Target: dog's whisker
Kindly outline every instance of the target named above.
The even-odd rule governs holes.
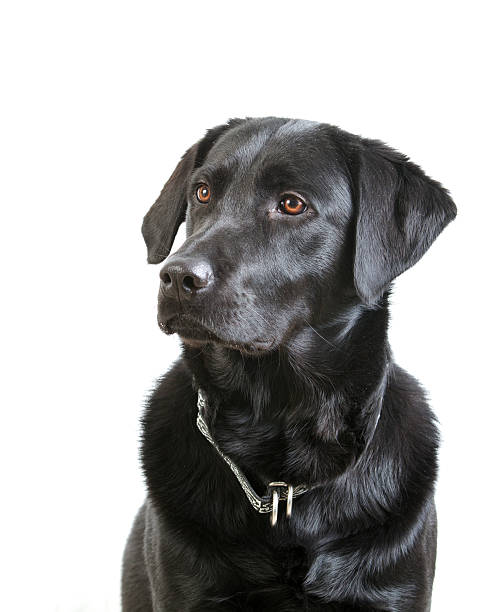
[[[303,320],[315,333],[317,335],[325,342],[329,345],[334,348],[338,348],[338,346],[326,338],[320,333],[304,318]]]

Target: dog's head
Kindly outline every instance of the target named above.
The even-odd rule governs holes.
[[[215,342],[246,352],[262,352],[277,348],[305,326],[323,324],[340,315],[343,308],[376,305],[394,278],[418,261],[444,227],[456,214],[455,206],[445,190],[402,155],[379,142],[359,138],[329,125],[299,120],[268,118],[231,121],[210,131],[186,152],[144,220],[143,229],[150,263],[162,263],[158,318],[161,328],[168,333],[177,332],[186,343]],[[168,258],[178,226],[186,220],[187,241]]]

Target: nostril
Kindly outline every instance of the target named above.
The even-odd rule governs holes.
[[[160,272],[160,290],[162,297],[178,299],[185,297],[190,300],[195,294],[208,286],[213,278],[211,267],[207,264],[200,261],[196,262],[192,260],[172,258],[170,260]]]
[[[195,283],[195,278],[191,276],[187,275],[183,277],[182,282],[184,289],[190,291],[198,288],[196,284]]]
[[[172,285],[172,281],[171,277],[168,273],[164,273],[161,278],[162,282],[166,288],[168,288]]]

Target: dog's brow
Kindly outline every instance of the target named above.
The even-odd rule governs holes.
[[[231,175],[234,170],[233,165],[231,164],[227,166],[222,165],[218,166],[207,166],[198,168],[193,174],[191,179],[194,183],[199,180],[205,180],[209,182],[213,185],[223,185]]]

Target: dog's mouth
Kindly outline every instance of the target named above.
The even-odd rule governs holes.
[[[183,314],[179,314],[173,316],[165,321],[158,317],[158,322],[159,326],[163,332],[169,335],[176,333],[184,340],[196,343],[219,341],[219,337],[202,323],[189,315]]]
[[[244,341],[246,342],[227,340],[222,338],[208,328],[200,321],[186,314],[178,314],[165,321],[158,317],[158,323],[161,330],[165,333],[169,335],[177,333],[183,342],[192,346],[197,346],[209,343],[215,343],[228,348],[252,355],[257,355],[272,350],[275,345],[275,338],[257,338],[251,341]]]

